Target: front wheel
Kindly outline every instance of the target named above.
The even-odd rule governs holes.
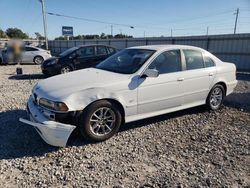
[[[61,74],[64,74],[72,71],[73,69],[69,66],[65,65],[67,66],[63,66],[60,71]]]
[[[79,126],[81,134],[87,139],[93,141],[103,141],[110,138],[111,137],[116,133],[117,133],[122,122],[122,117],[119,109],[116,104],[113,103],[109,101],[103,100],[104,101],[99,101],[95,102],[87,107],[84,111],[80,117]]]
[[[36,56],[33,61],[36,65],[39,65],[43,63],[44,62],[44,58],[41,56]]]
[[[207,98],[206,104],[208,108],[212,110],[216,110],[220,108],[223,102],[223,100],[225,96],[225,90],[223,86],[219,84],[216,84],[211,90]]]

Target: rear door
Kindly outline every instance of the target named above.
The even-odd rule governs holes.
[[[76,69],[80,69],[92,67],[95,61],[95,50],[94,46],[90,46],[86,47],[82,47],[77,50],[76,51],[76,56],[74,60],[74,64],[76,68]]]
[[[215,67],[210,68],[206,68],[202,53],[200,50],[187,49],[183,49],[183,53],[185,57],[185,71],[183,71],[183,78],[184,100],[184,104],[201,103],[205,102],[207,96],[210,89],[210,86],[212,82],[212,80],[216,72],[216,71]]]
[[[95,65],[96,65],[107,58],[108,56],[108,51],[106,47],[107,46],[96,46],[96,58]]]

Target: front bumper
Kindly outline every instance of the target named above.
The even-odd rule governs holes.
[[[34,104],[32,97],[30,97],[27,104],[27,112],[30,118],[30,120],[28,120],[20,118],[19,121],[32,126],[35,128],[44,141],[50,145],[62,147],[65,147],[67,143],[68,139],[72,132],[76,127],[76,126],[68,124],[61,123],[54,121],[50,120],[43,115],[39,110],[37,106],[37,105]]]
[[[41,65],[41,69],[43,73],[43,74],[48,75],[55,75],[60,73],[61,66],[59,64],[55,64],[50,66],[45,65]]]

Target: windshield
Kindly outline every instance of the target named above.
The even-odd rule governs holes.
[[[74,51],[78,49],[78,47],[74,47],[70,48],[58,55],[61,56],[59,57],[66,56]]]
[[[155,51],[154,50],[136,49],[125,49],[114,55],[105,60],[98,65],[97,64],[96,68],[113,72],[126,74],[130,74],[134,73],[151,57]]]

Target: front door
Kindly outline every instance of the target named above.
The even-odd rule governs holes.
[[[76,57],[74,61],[74,62],[76,69],[80,69],[92,67],[92,66],[95,61],[95,51],[94,46],[91,46],[87,47],[83,47],[77,50],[76,53]]]
[[[170,51],[165,51],[155,58],[148,68],[151,69],[155,69],[159,71],[159,76],[155,78],[148,77],[146,78],[139,78],[138,97],[138,114],[150,113],[151,112],[163,110],[180,106],[183,102],[182,69],[182,62],[181,57],[180,50],[172,50]]]

